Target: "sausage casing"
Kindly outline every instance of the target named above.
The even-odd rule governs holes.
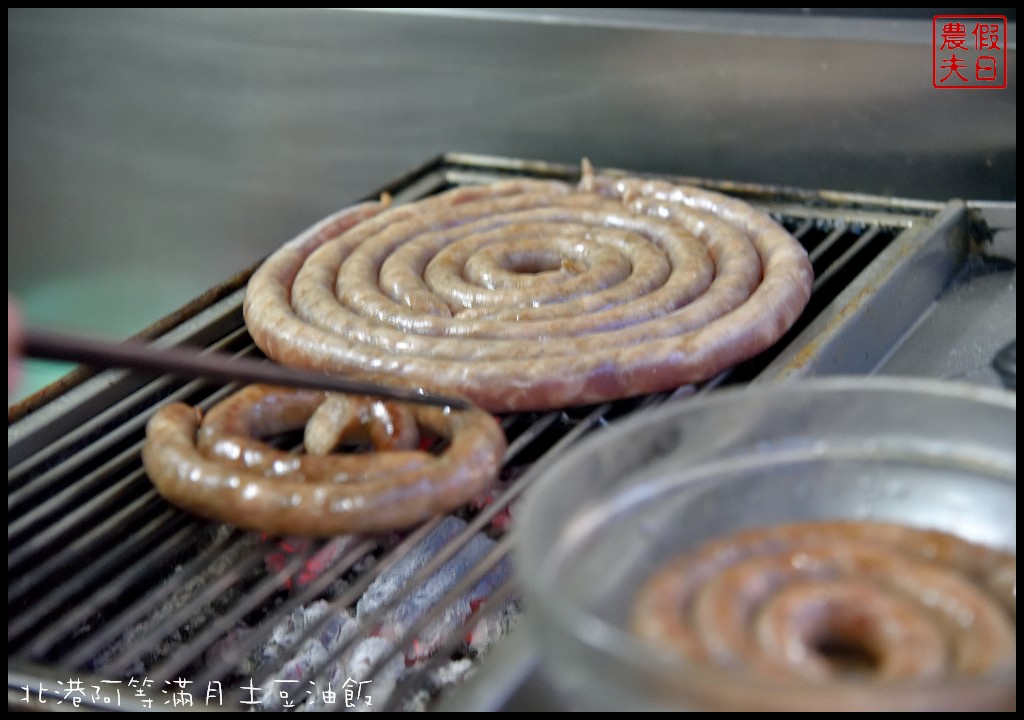
[[[805,249],[774,220],[743,202],[701,189],[658,182],[587,175],[578,188],[561,182],[520,179],[456,188],[411,204],[379,210],[355,209],[319,224],[271,255],[250,279],[244,304],[245,322],[259,348],[283,364],[390,381],[400,379],[416,386],[463,395],[492,413],[559,408],[667,390],[709,378],[773,345],[795,322],[809,299],[813,276]]]
[[[263,436],[300,428],[326,400],[324,393],[259,385],[249,386],[211,410],[212,421],[201,426],[197,410],[179,402],[162,407],[149,421],[142,456],[147,473],[159,492],[174,504],[205,517],[272,534],[327,536],[405,528],[441,512],[451,511],[485,491],[498,474],[506,447],[505,435],[494,417],[480,409],[458,410],[409,404],[405,409],[422,432],[444,444],[437,452],[407,449],[321,455],[286,453],[262,441]]]

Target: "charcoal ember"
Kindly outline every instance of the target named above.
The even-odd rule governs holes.
[[[310,692],[312,677],[321,674],[331,675],[336,669],[344,672],[342,661],[333,658],[340,647],[354,636],[358,626],[348,613],[335,611],[327,601],[321,600],[304,607],[297,608],[283,621],[273,628],[269,641],[260,650],[265,668],[268,664],[280,664],[262,687],[261,708],[265,710],[282,710],[296,702],[296,695],[301,692],[299,699],[303,700],[316,695]],[[306,638],[307,631],[329,615],[331,619],[311,637]],[[296,643],[300,643],[297,650],[293,649]],[[328,663],[332,666],[323,670]]]
[[[238,675],[244,677],[257,674],[269,664],[280,663],[302,638],[307,628],[311,627],[330,611],[327,602],[319,601],[304,607],[298,607],[271,628],[265,641],[245,653],[244,649],[251,645],[251,639],[262,634],[260,628],[241,625],[235,628],[211,646],[205,656],[207,667],[225,664],[236,668]]]
[[[375,579],[357,605],[357,618],[362,622],[400,595],[404,598],[393,608],[385,613],[377,633],[392,640],[404,642],[411,627],[434,608],[445,594],[478,565],[496,543],[483,534],[477,533],[447,562],[409,593],[408,588],[410,580],[423,567],[444,550],[450,541],[466,529],[466,522],[454,517],[447,517],[393,566]],[[431,655],[452,633],[462,626],[482,600],[494,589],[511,575],[511,562],[505,557],[473,587],[455,600],[413,638],[406,651],[407,658],[411,661]]]
[[[371,583],[357,604],[357,619],[362,620],[374,613],[403,591],[413,575],[423,567],[455,537],[466,528],[466,523],[451,516],[445,518],[418,543],[401,557],[390,569],[383,572]]]
[[[504,488],[495,488],[486,493],[479,495],[471,504],[478,511],[483,510],[494,504],[502,495]],[[495,530],[502,532],[506,532],[512,527],[512,518],[510,514],[509,509],[506,507],[497,512],[492,518],[489,525]]]
[[[331,538],[307,560],[302,569],[285,582],[292,589],[301,589],[318,578],[345,554],[361,542],[361,537],[354,535],[342,535]],[[275,550],[266,554],[265,561],[267,572],[274,573],[281,571],[295,554],[308,554],[316,545],[318,540],[302,537],[286,537],[277,541]]]

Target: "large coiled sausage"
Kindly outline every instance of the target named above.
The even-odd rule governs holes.
[[[586,172],[578,188],[562,182],[522,179],[456,188],[408,205],[385,208],[367,204],[331,217],[274,252],[249,280],[244,305],[246,325],[258,346],[270,357],[285,364],[457,393],[494,412],[558,408],[662,391],[708,378],[770,347],[795,323],[811,295],[812,271],[804,248],[778,224],[742,201],[700,189],[638,179],[613,179]]]

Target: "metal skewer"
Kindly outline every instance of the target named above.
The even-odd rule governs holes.
[[[134,340],[116,342],[28,328],[23,334],[22,353],[33,358],[76,362],[94,367],[135,369],[161,372],[183,377],[200,377],[225,381],[254,382],[364,395],[428,405],[447,406],[456,409],[467,409],[471,404],[465,399],[436,394],[419,388],[402,388],[334,376],[246,358],[235,358],[213,353],[201,354],[193,350],[177,347],[159,348],[150,344]]]

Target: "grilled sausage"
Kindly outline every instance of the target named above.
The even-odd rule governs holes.
[[[586,173],[579,187],[555,181],[520,179],[456,188],[408,205],[372,213],[362,210],[314,227],[269,257],[248,282],[244,307],[246,324],[258,347],[281,363],[389,381],[400,379],[421,387],[460,394],[494,413],[570,406],[666,390],[708,378],[768,348],[793,325],[809,299],[813,274],[804,248],[780,226],[745,203],[709,191],[636,179],[614,180]]]
[[[395,416],[414,420],[416,431],[444,445],[437,453],[410,449],[319,455],[285,453],[260,440],[264,437],[302,428],[326,401],[323,393],[258,385],[250,386],[214,407],[200,426],[197,410],[179,402],[161,408],[149,421],[143,451],[145,470],[160,493],[170,502],[205,517],[272,534],[323,536],[404,528],[437,514],[455,509],[487,489],[498,474],[506,447],[505,435],[494,417],[479,409],[464,410],[401,404],[397,412],[370,398],[348,401],[313,423],[333,422],[368,435],[375,444],[408,446],[413,431],[396,427]],[[382,424],[394,427],[389,440]],[[335,435],[335,440],[344,441],[344,433]]]
[[[891,683],[978,675],[1015,668],[1015,555],[967,542],[947,533],[876,522],[820,521],[749,530],[713,541],[669,563],[650,578],[636,595],[631,624],[637,635],[690,661],[777,678],[796,677],[813,681],[856,679]]]

